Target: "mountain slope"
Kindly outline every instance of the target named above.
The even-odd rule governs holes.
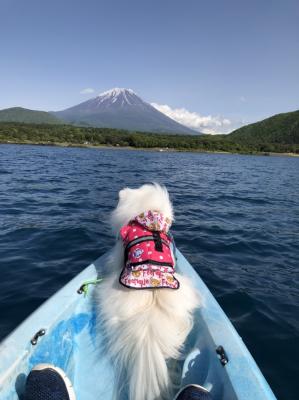
[[[145,102],[130,89],[123,89],[115,88],[101,94],[94,98],[62,111],[52,112],[52,114],[67,122],[78,125],[86,125],[96,127],[101,127],[114,128],[138,131],[144,131],[162,133],[201,134],[178,123],[157,110],[149,104]]]
[[[32,110],[19,107],[13,107],[6,109],[0,110],[0,122],[10,122],[27,123],[44,124],[42,123],[49,124],[60,124],[65,122],[60,120],[56,117],[48,112]]]
[[[227,138],[236,141],[242,142],[248,144],[274,143],[285,144],[299,144],[299,109],[297,111],[279,114],[273,116],[264,120],[240,128],[227,135]]]

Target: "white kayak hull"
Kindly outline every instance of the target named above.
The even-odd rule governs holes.
[[[73,383],[78,400],[112,400],[113,390],[115,384],[113,367],[105,350],[100,324],[96,324],[96,313],[92,294],[93,286],[86,297],[77,293],[78,288],[86,281],[104,275],[105,254],[78,275],[31,315],[0,344],[0,400],[17,400],[23,391],[26,377],[33,366],[39,363],[51,363],[65,370]],[[182,361],[183,367],[181,384],[196,383],[204,386],[211,391],[215,400],[267,400],[276,398],[244,343],[204,283],[181,253],[177,250],[177,271],[191,278],[202,299],[203,305],[195,316],[195,324],[186,344],[186,357]],[[215,350],[222,345],[228,361],[224,366]],[[39,330],[45,330],[45,334],[37,338],[37,342],[34,346],[31,341]],[[125,393],[122,400],[127,399]]]

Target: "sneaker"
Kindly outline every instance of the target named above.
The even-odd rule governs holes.
[[[188,385],[181,389],[176,396],[174,400],[212,400],[211,394],[206,389],[199,385],[191,384],[193,385]]]
[[[71,382],[62,369],[61,369],[50,364],[39,364],[32,369],[27,378],[25,391],[24,400],[76,400],[75,394]]]

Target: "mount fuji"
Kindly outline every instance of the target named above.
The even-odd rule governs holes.
[[[159,111],[136,95],[132,89],[115,88],[102,93],[96,97],[67,109],[56,112],[51,112],[51,114],[66,122],[77,125],[123,129],[129,130],[161,133],[184,134],[201,134],[175,121]]]

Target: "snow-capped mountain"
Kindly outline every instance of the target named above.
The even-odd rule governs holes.
[[[166,133],[191,134],[199,134],[185,126],[178,123],[157,110],[148,103],[144,101],[131,89],[115,88],[102,93],[96,97],[65,110],[56,112],[52,112],[55,116],[65,121],[73,124],[123,129],[130,130]]]

